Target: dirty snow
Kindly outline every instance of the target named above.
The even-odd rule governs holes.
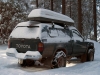
[[[15,58],[10,57],[6,56],[6,50],[7,46],[5,45],[1,45],[0,48],[0,75],[99,75],[100,73],[100,49],[99,51],[100,47],[100,44],[95,42],[94,40],[95,46],[95,58],[93,62],[89,62],[81,63],[76,61],[72,61],[71,63],[66,65],[66,67],[64,67],[56,69],[50,69],[46,67],[20,67],[17,63],[18,60]]]

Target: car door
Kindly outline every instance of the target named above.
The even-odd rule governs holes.
[[[46,28],[46,27],[47,26],[43,27],[41,35],[42,41],[42,42],[44,45],[43,57],[48,57],[52,55],[55,48],[55,45],[57,41],[56,38],[57,36],[58,38],[58,34],[56,29],[54,28],[48,28],[50,29]]]
[[[72,31],[68,29],[65,29],[66,35],[66,40],[67,38],[66,45],[66,50],[67,50],[69,55],[71,55],[73,52],[73,42],[72,35]]]
[[[74,54],[81,53],[85,52],[86,50],[86,46],[84,42],[84,40],[82,36],[78,31],[74,29],[73,31],[72,29],[73,39],[73,52]]]

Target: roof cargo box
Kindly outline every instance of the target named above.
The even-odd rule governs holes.
[[[31,20],[43,22],[50,22],[51,24],[51,22],[59,24],[64,24],[71,25],[75,22],[69,17],[64,15],[50,10],[44,9],[35,9],[33,10],[32,10],[28,16],[28,19]]]

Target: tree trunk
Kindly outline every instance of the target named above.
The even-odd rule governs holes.
[[[82,35],[83,26],[82,25],[82,11],[81,4],[81,0],[78,0],[78,29]]]
[[[65,9],[66,11],[65,6],[65,0],[62,0],[62,14],[66,15],[65,14]]]
[[[70,17],[72,17],[71,14],[71,0],[70,3]]]
[[[36,6],[38,9],[38,0],[36,0]]]
[[[53,12],[53,0],[51,0],[51,9]]]
[[[97,22],[96,9],[96,0],[93,0],[93,12],[94,16],[93,14],[94,22],[94,38],[97,42]]]

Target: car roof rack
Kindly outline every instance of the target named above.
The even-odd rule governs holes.
[[[28,19],[34,21],[38,21],[44,23],[52,23],[52,22],[63,27],[65,26],[63,25],[74,25],[74,21],[69,17],[67,16],[53,11],[45,9],[36,9],[32,10],[28,16]]]

